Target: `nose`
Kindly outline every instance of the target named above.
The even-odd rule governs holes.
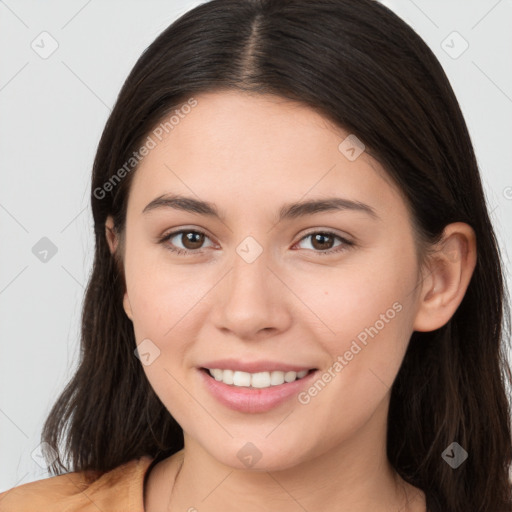
[[[264,250],[254,261],[246,260],[238,254],[234,255],[232,268],[217,287],[215,302],[215,321],[217,328],[241,339],[250,340],[255,340],[268,337],[272,333],[276,334],[287,329],[291,322],[291,303],[292,295],[288,289],[276,275],[276,271],[271,268],[272,263]]]

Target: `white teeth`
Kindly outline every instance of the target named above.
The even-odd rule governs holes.
[[[271,386],[280,385],[285,382],[289,383],[302,378],[308,374],[308,370],[304,370],[299,372],[291,371],[286,372],[280,371],[251,373],[239,371],[216,369],[208,369],[210,375],[218,381],[221,381],[226,384],[242,387],[266,388]]]
[[[284,372],[276,371],[274,371],[269,374],[270,376],[270,384],[273,385],[279,385],[284,383]]]
[[[234,372],[231,370],[218,370],[221,374],[221,379],[224,383],[232,385],[234,380]]]
[[[293,371],[289,371],[284,374],[284,380],[287,382],[291,382],[295,380],[296,380],[297,374],[297,373]]]
[[[244,372],[239,371],[235,371],[233,377],[233,385],[238,386],[250,386],[251,384],[251,374]]]
[[[271,384],[271,380],[269,372],[261,372],[257,373],[251,374],[253,375],[248,374],[246,375],[250,375],[250,384],[252,387],[259,388],[265,388],[270,386]]]
[[[210,370],[210,374],[218,381],[221,381],[223,378],[223,371],[219,369],[212,369],[214,370]]]

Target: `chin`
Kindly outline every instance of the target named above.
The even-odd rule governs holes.
[[[295,444],[287,446],[283,445],[283,441],[279,439],[257,438],[253,441],[248,441],[249,435],[246,439],[234,438],[227,444],[218,443],[208,449],[210,455],[216,459],[220,463],[238,470],[243,470],[259,472],[270,471],[279,471],[289,469],[294,467],[314,456],[305,451],[304,442],[301,440]]]

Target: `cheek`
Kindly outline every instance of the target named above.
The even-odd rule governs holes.
[[[338,373],[345,375],[333,387],[341,386],[352,389],[363,396],[376,391],[375,386],[385,392],[390,387],[399,369],[410,338],[413,313],[413,291],[416,281],[416,271],[412,254],[399,254],[390,250],[387,254],[383,251],[355,264],[340,265],[338,269],[330,269],[323,275],[319,274],[313,279],[295,278],[294,285],[298,296],[306,297],[309,310],[315,312],[314,337],[328,355],[327,365],[333,364],[341,355],[343,368]]]
[[[305,272],[294,274],[290,286],[304,302],[309,311],[308,316],[314,315],[324,325],[327,338],[340,339],[357,336],[367,328],[376,324],[379,331],[389,330],[387,325],[400,323],[406,315],[402,313],[413,296],[409,293],[414,287],[415,273],[402,266],[388,265],[379,255],[380,263],[356,264],[340,264],[338,268],[333,268],[309,274]],[[364,334],[360,337],[364,342]]]
[[[401,365],[410,335],[410,305],[403,300],[403,286],[397,284],[394,288],[383,286],[376,290],[374,286],[358,277],[344,280],[347,286],[334,292],[334,282],[326,296],[324,287],[317,297],[323,301],[323,318],[335,334],[329,333],[319,336],[317,331],[316,341],[329,355],[325,360],[325,365],[318,378],[326,384],[316,382],[301,397],[305,413],[314,423],[314,427],[324,432],[325,444],[347,438],[356,433],[385,401]]]
[[[212,284],[207,281],[207,276],[198,277],[197,271],[193,271],[192,266],[171,264],[163,248],[128,247],[125,265],[127,290],[132,312],[135,331],[146,337],[154,336],[157,340],[163,338],[168,331],[186,315],[192,313],[193,308]]]

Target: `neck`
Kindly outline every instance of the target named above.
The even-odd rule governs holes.
[[[418,490],[403,481],[392,468],[386,456],[385,430],[370,421],[349,439],[332,448],[331,440],[326,441],[331,448],[315,456],[304,454],[302,461],[286,468],[286,460],[278,469],[239,469],[223,464],[213,457],[197,442],[185,434],[185,448],[177,454],[182,460],[173,486],[168,482],[168,510],[215,511],[235,512],[239,510],[265,512],[269,511],[294,512],[298,510],[321,510],[327,512],[368,512],[421,511]],[[384,432],[384,437],[377,436],[377,432]],[[411,504],[415,501],[416,508]]]

